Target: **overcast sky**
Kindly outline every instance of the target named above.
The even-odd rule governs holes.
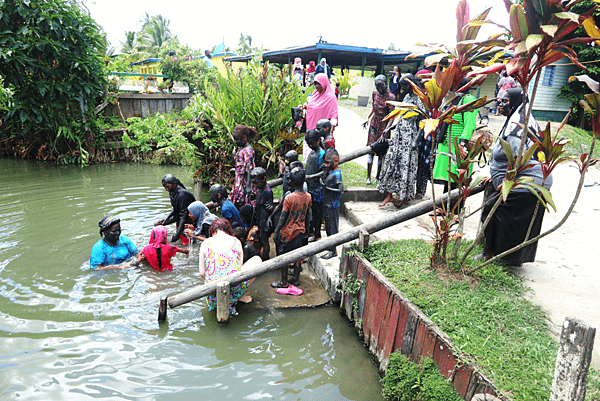
[[[140,21],[147,11],[151,16],[160,14],[169,20],[171,32],[177,36],[181,42],[201,50],[208,49],[222,42],[233,50],[237,47],[240,34],[252,36],[252,45],[277,50],[285,47],[314,45],[320,37],[330,43],[387,49],[391,42],[398,48],[409,51],[416,42],[455,44],[456,32],[455,8],[458,1],[448,0],[436,0],[359,2],[332,0],[305,2],[262,0],[207,0],[201,1],[185,0],[88,0],[87,4],[93,19],[103,27],[111,44],[119,49],[125,38],[125,31],[139,31]],[[489,19],[502,24],[507,24],[507,14],[502,0],[469,0],[471,18],[489,6],[493,6]],[[493,32],[490,27],[485,36]]]

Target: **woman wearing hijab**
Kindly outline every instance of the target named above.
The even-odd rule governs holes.
[[[478,259],[490,258],[514,247],[526,240],[527,231],[531,225],[530,239],[540,234],[545,208],[541,204],[536,208],[538,201],[537,197],[524,187],[516,187],[510,191],[506,201],[500,203],[484,232],[486,241],[483,255],[478,255]],[[507,116],[507,120],[500,133],[499,137],[508,142],[515,158],[520,146],[524,123],[522,97],[522,88],[511,88],[506,91],[500,105],[502,114]],[[482,211],[481,222],[485,221],[495,202],[491,199],[498,195],[508,167],[508,158],[501,146],[500,140],[493,147],[490,163],[491,182],[496,190],[487,200],[490,201]],[[527,163],[533,166],[521,171],[515,180],[524,177],[529,177],[537,184],[543,186],[549,190],[552,184],[552,175],[544,180],[541,167],[535,153],[533,158]],[[526,262],[534,262],[537,248],[537,241],[510,254],[503,257],[503,261],[512,265],[519,266]],[[540,127],[532,116],[528,119],[528,127],[530,135],[540,133]],[[533,146],[535,141],[527,137],[524,151]],[[535,212],[536,213],[533,225],[530,224]]]
[[[394,120],[390,120],[384,123],[383,118],[389,114],[393,110],[393,106],[387,104],[387,101],[396,101],[395,95],[388,90],[386,75],[378,75],[375,79],[375,86],[376,90],[372,92],[372,108],[367,118],[367,122],[371,117],[368,133],[368,138],[366,146],[370,146],[378,141],[381,137],[384,131]],[[367,177],[366,184],[371,185],[371,175],[374,158],[374,154],[369,154],[367,165]],[[383,160],[383,156],[378,156],[377,172],[375,177],[376,183],[379,179]]]
[[[315,66],[315,62],[311,60],[307,69],[306,68],[305,86],[307,87],[313,84],[316,68]]]
[[[194,225],[186,225],[186,228],[184,232],[188,237],[197,239],[201,241],[205,240],[208,235],[208,231],[211,225],[218,217],[211,213],[207,207],[200,201],[195,201],[188,206],[189,216],[194,223]]]
[[[320,62],[315,71],[315,75],[322,73],[326,74],[327,78],[331,80],[331,69],[327,63],[326,58],[322,57]]]
[[[470,139],[476,127],[477,109],[469,112],[456,113],[453,118],[457,123],[448,125],[447,131],[445,137],[438,145],[433,168],[433,178],[435,183],[444,185],[443,194],[458,187],[458,184],[449,178],[449,170],[454,174],[458,174],[456,164],[450,159],[449,154],[455,155],[454,139],[458,138],[460,154],[460,158],[465,158],[468,152],[466,146]],[[457,97],[453,104],[460,106],[476,100],[475,96],[468,93],[457,92]],[[470,83],[468,79],[464,79],[459,84],[457,90]],[[450,204],[450,209],[454,206]],[[470,169],[472,172],[472,165]]]
[[[155,269],[159,271],[168,271],[173,269],[171,262],[171,258],[179,252],[186,254],[190,253],[188,249],[178,247],[167,243],[167,227],[160,225],[153,228],[148,245],[143,248],[138,259],[138,263],[142,260],[146,260]]]
[[[304,66],[302,65],[302,61],[300,57],[296,57],[294,61],[294,63],[292,67],[292,72],[293,82],[299,83],[299,85],[302,85],[303,79],[304,70]]]
[[[120,219],[110,215],[103,218],[98,224],[100,235],[104,237],[95,243],[91,251],[90,260],[90,265],[92,269],[119,269],[135,266],[140,262],[127,263],[123,263],[128,259],[138,254],[139,250],[127,236],[121,234]]]
[[[326,75],[321,73],[316,75],[314,82],[315,89],[305,105],[301,105],[300,108],[306,108],[306,130],[316,129],[317,122],[322,119],[328,119],[332,125],[332,132],[338,124],[338,113],[337,100],[333,91],[329,80]],[[304,142],[303,153],[303,160],[306,160],[309,152],[309,148],[305,140]]]

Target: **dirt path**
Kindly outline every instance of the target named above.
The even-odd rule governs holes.
[[[530,298],[548,312],[557,334],[560,332],[565,317],[574,317],[593,327],[600,328],[600,275],[598,271],[600,257],[597,252],[598,230],[600,226],[600,170],[593,168],[586,174],[585,184],[599,184],[583,188],[577,204],[572,214],[562,227],[539,242],[535,263],[526,263],[517,270],[526,279],[531,291]],[[569,207],[574,196],[579,177],[579,172],[572,162],[559,166],[554,173],[554,184],[551,190],[558,212],[546,212],[543,224],[543,231],[549,230],[561,220]],[[362,146],[366,143],[366,131],[359,126],[364,120],[351,110],[339,108],[340,125],[336,131],[336,148],[343,154]],[[423,227],[432,226],[429,216],[422,216],[412,221],[387,229],[381,238],[430,238],[430,233]],[[479,220],[478,214],[467,221],[465,231],[468,238],[474,238]],[[592,363],[596,368],[600,368],[600,335],[596,335]],[[499,132],[505,118],[491,116],[490,125],[495,133]],[[474,210],[481,205],[482,194],[469,200],[467,207]],[[379,214],[398,210],[391,206],[376,210],[370,206],[366,213]],[[362,165],[366,165],[366,156],[356,160]],[[487,175],[487,169],[482,169],[478,174]],[[436,186],[436,194],[441,193],[441,186]]]

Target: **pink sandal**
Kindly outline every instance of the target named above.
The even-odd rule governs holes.
[[[303,291],[303,290],[293,285],[289,285],[288,287],[283,288],[279,288],[277,289],[277,293],[285,295],[294,295],[299,296],[297,295],[302,295]]]

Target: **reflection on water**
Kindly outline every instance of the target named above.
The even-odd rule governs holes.
[[[202,300],[169,310],[168,323],[157,324],[157,307],[160,297],[198,284],[197,247],[188,255],[178,255],[173,259],[174,271],[162,273],[146,267],[118,271],[91,271],[88,262],[90,249],[99,238],[97,222],[106,214],[119,215],[124,234],[140,247],[147,242],[154,221],[167,215],[170,210],[168,196],[159,182],[166,172],[177,175],[187,186],[189,174],[185,168],[128,164],[111,164],[84,168],[62,167],[0,158],[2,189],[0,193],[0,391],[0,399],[64,400],[107,399],[150,399],[154,400],[195,399],[370,400],[382,398],[376,368],[350,327],[335,307],[281,311],[245,310],[224,326],[216,324],[214,313],[208,312]]]

